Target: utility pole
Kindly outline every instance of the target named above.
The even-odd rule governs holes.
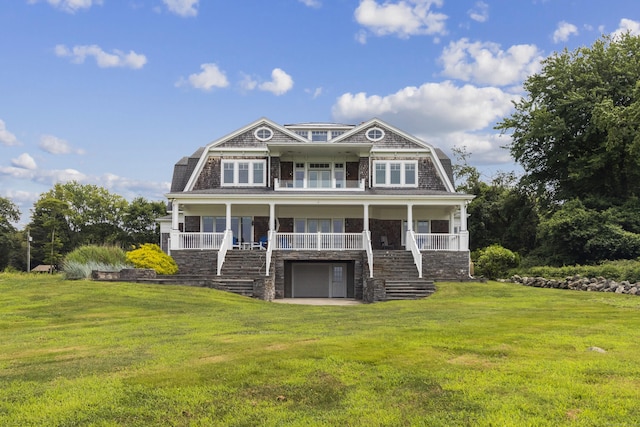
[[[31,268],[30,267],[30,262],[31,256],[30,254],[31,250],[30,246],[31,244],[32,238],[30,235],[30,231],[31,230],[27,229],[27,241],[28,245],[27,250],[27,272],[30,272]]]

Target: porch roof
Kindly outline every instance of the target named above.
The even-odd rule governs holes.
[[[164,195],[169,199],[184,203],[239,202],[253,202],[262,204],[271,202],[302,203],[317,203],[321,202],[343,204],[356,204],[360,203],[383,204],[393,201],[395,205],[399,202],[423,203],[454,204],[472,200],[475,196],[468,194],[410,188],[370,188],[363,191],[342,191],[338,192],[305,190],[286,192],[277,192],[270,188],[221,188],[170,193]]]

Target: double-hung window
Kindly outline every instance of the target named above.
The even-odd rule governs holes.
[[[222,186],[265,186],[265,160],[222,160]]]
[[[417,187],[417,161],[382,160],[374,161],[374,186],[383,187]]]

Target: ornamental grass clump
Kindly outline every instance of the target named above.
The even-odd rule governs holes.
[[[125,251],[118,247],[112,246],[85,245],[87,246],[82,246],[67,254],[62,264],[62,269],[66,279],[81,279],[90,278],[92,270],[107,271],[120,271],[121,269],[131,267],[131,265],[127,260]]]
[[[155,270],[157,274],[165,275],[176,274],[178,271],[178,267],[173,258],[163,252],[159,246],[155,244],[143,244],[138,248],[129,252],[126,254],[127,260],[137,268],[149,268]]]

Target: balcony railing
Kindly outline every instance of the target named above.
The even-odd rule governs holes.
[[[269,243],[274,250],[366,250],[365,237],[370,234],[358,233],[289,233],[279,232],[270,234]],[[468,233],[452,234],[428,233],[415,233],[415,247],[421,251],[468,251]],[[202,250],[206,249],[221,250],[225,233],[214,233],[180,232],[171,232],[170,245],[171,250]],[[253,245],[248,244],[245,249],[252,249]]]
[[[420,234],[416,233],[415,238],[417,248],[422,251],[458,251],[462,250],[461,235],[457,234],[447,234],[433,233],[429,234],[423,233]]]
[[[172,232],[172,249],[220,249],[225,233],[201,232],[182,232],[173,234]],[[177,238],[177,246],[173,239],[175,238]]]
[[[273,244],[275,250],[315,250],[319,251],[324,250],[364,250],[363,233],[287,233],[277,232],[275,236]]]
[[[315,181],[301,180],[303,181],[289,180],[282,180],[275,178],[274,181],[274,190],[279,191],[359,191],[364,191],[365,187],[365,180],[363,179],[359,181],[347,180],[339,181],[333,180]]]

